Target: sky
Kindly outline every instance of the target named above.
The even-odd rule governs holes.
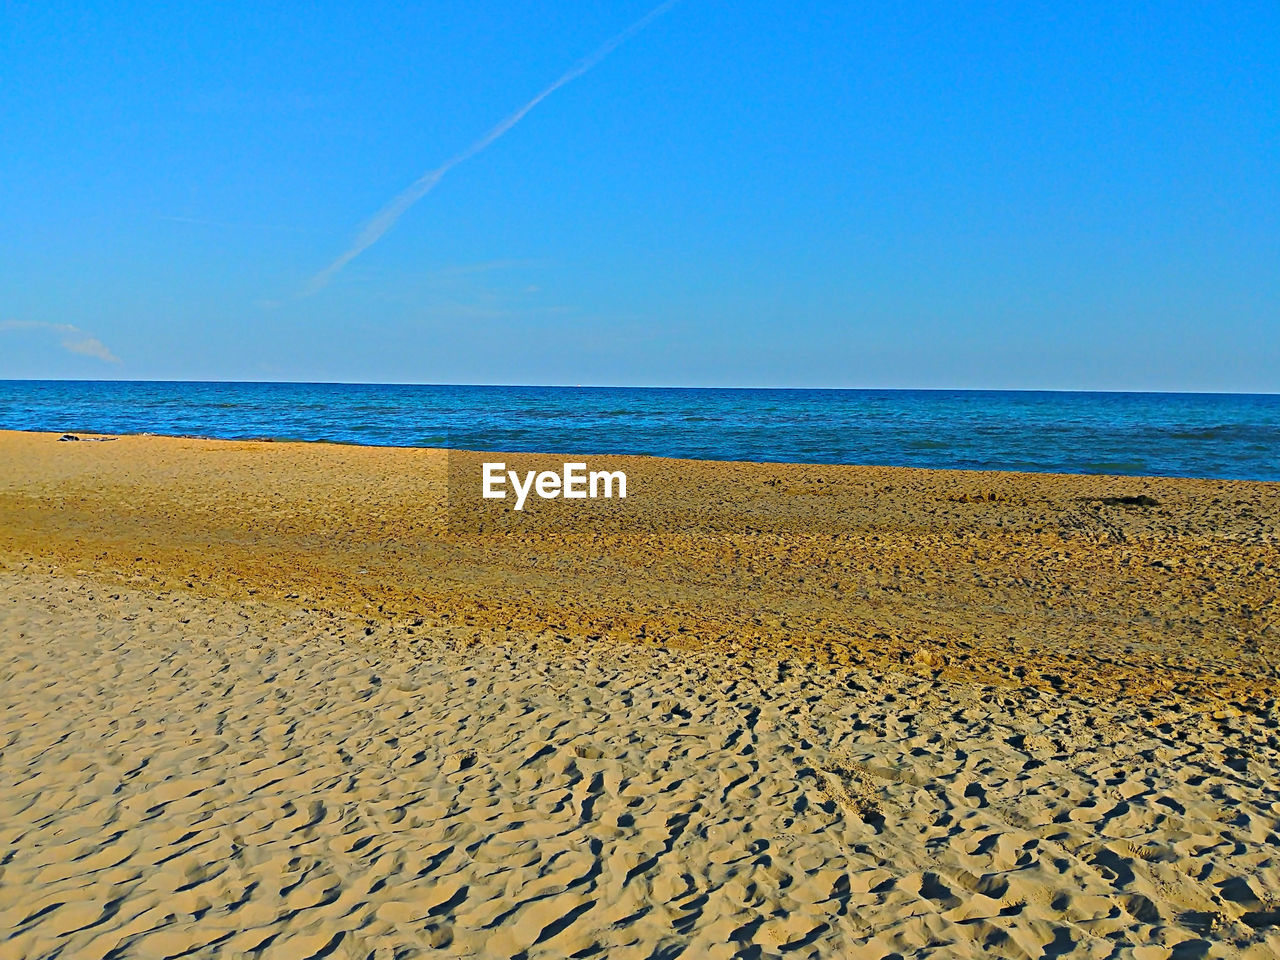
[[[0,8],[0,378],[284,380],[373,382],[1156,390],[1280,393],[1280,3],[938,4],[681,0],[655,11],[653,2],[275,3],[165,4],[7,0]]]

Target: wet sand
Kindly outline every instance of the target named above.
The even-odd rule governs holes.
[[[628,471],[627,501],[541,504],[526,517],[463,497],[483,457],[433,451],[127,437],[108,443],[58,443],[55,435],[0,433],[0,826],[1,956],[558,957],[1276,956],[1280,951],[1280,733],[1275,716],[1280,579],[1280,485],[1226,482],[607,459]],[[549,458],[504,456],[509,465],[550,464]]]

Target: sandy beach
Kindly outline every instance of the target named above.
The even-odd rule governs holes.
[[[629,498],[583,506],[555,500],[523,515],[463,496],[485,456],[428,450],[141,437],[71,443],[50,434],[0,432],[0,957],[978,957],[1280,957],[1280,484],[605,458],[628,472]],[[564,459],[503,455],[520,467]]]

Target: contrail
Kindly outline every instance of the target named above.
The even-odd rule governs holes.
[[[563,86],[587,73],[620,46],[674,6],[680,0],[665,1],[613,38],[561,76],[470,146],[438,167],[426,172],[377,213],[362,229],[348,249],[312,278],[302,295],[311,295],[323,288],[344,267],[380,239],[405,212],[431,191],[450,170],[480,153],[509,131],[540,103]]]

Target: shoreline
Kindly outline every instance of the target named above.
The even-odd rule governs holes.
[[[433,449],[127,436],[114,443],[59,443],[53,434],[0,431],[0,564],[87,570],[132,584],[137,578],[234,600],[250,595],[302,600],[365,622],[396,644],[416,643],[428,629],[459,631],[483,641],[518,631],[711,648],[780,649],[840,666],[899,664],[920,673],[1001,683],[1153,692],[1188,685],[1209,698],[1248,696],[1254,680],[1275,670],[1280,592],[1280,485],[1261,482],[1039,474],[608,457],[633,476],[631,497],[582,511],[552,500],[525,514],[481,514],[450,499],[456,471],[477,470],[481,454]],[[512,453],[511,465],[538,465],[546,458]]]
[[[944,466],[929,466],[792,460],[738,460],[608,452],[587,453],[540,450],[502,450],[455,447],[365,443],[354,441],[327,439],[314,440],[256,435],[237,437],[202,434],[174,434],[150,432],[103,432],[91,430],[57,430],[0,428],[0,436],[7,433],[47,436],[78,435],[78,439],[96,439],[145,438],[207,441],[217,443],[246,443],[311,445],[409,451],[477,456],[482,455],[569,459],[598,458],[648,460],[710,465],[714,464],[771,467],[843,468],[892,471],[901,470],[931,473],[991,474],[1018,477],[1088,477],[1119,481],[1180,480],[1222,483],[1262,484],[1280,487],[1280,480],[1162,474],[1147,474],[997,469]],[[1233,396],[1254,396],[1247,394],[1229,394]]]

